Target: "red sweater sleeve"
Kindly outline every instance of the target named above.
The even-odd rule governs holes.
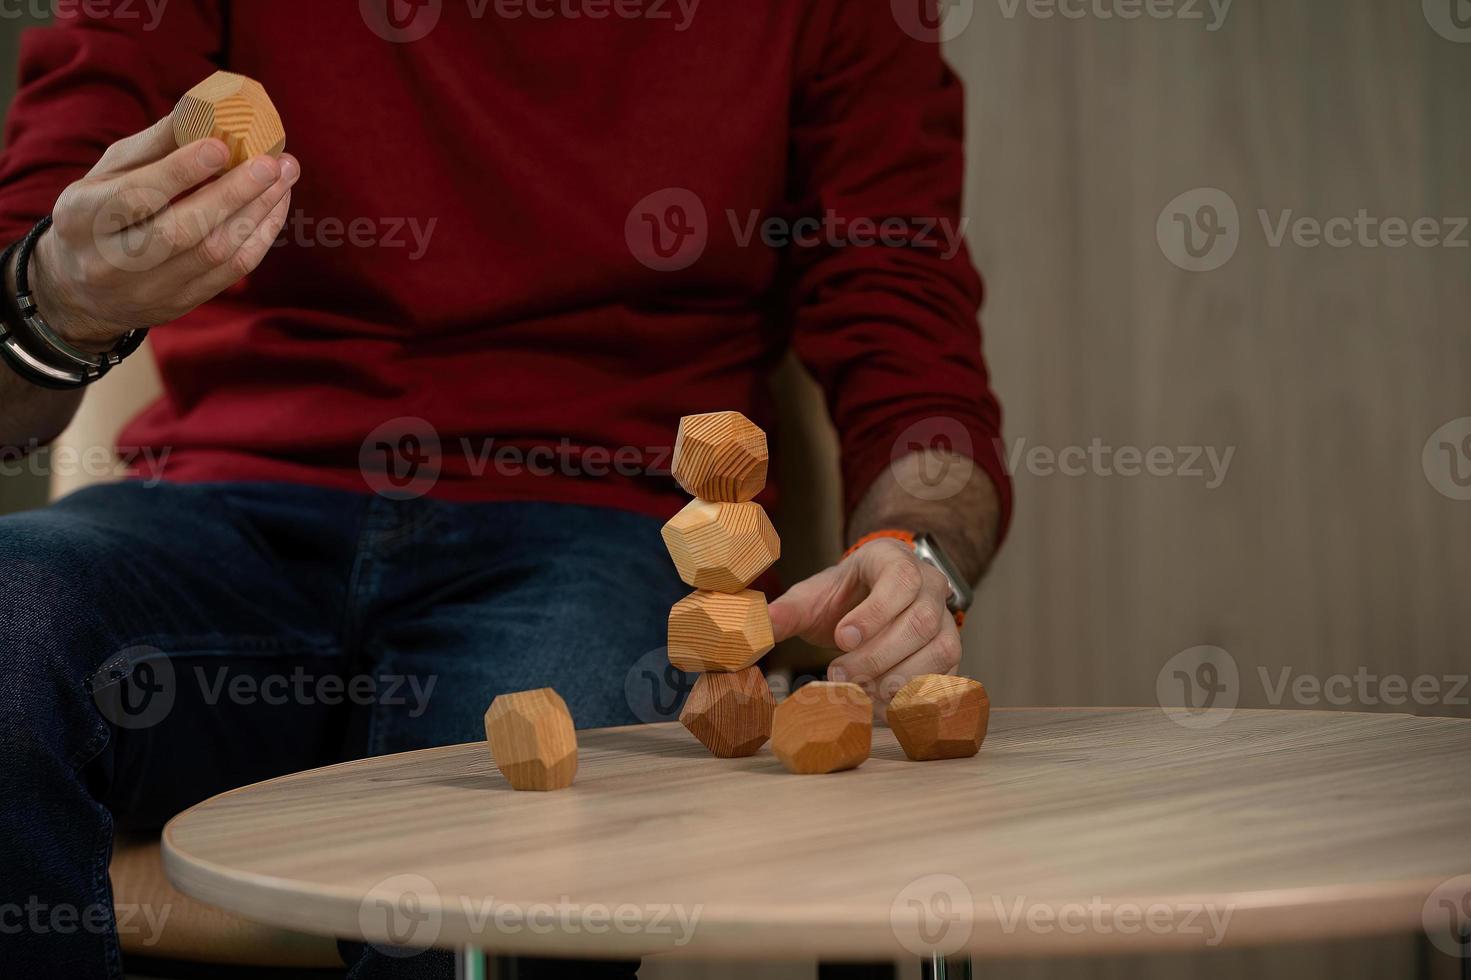
[[[920,444],[947,447],[970,456],[994,483],[1001,501],[1003,536],[1010,519],[1013,493],[1000,446],[1000,406],[989,385],[977,317],[984,289],[963,241],[960,211],[963,182],[963,91],[935,44],[912,39],[897,26],[888,3],[835,0],[809,22],[792,123],[791,205],[796,214],[823,219],[829,231],[815,236],[823,245],[789,247],[794,350],[823,386],[841,441],[846,508],[848,514],[893,458]]]
[[[5,127],[5,152],[0,158],[0,242],[8,243],[22,236],[39,219],[49,213],[62,190],[91,170],[111,143],[143,129],[167,113],[186,90],[216,69],[223,35],[219,0],[174,0],[162,6],[113,0],[93,0],[86,4],[62,4],[52,26],[28,30],[21,39],[19,92],[11,105]]]

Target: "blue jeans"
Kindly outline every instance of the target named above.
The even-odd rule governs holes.
[[[85,490],[46,509],[0,518],[0,965],[13,976],[118,979],[121,966],[107,872],[114,831],[157,828],[180,809],[234,786],[344,759],[483,739],[482,715],[496,694],[552,685],[564,696],[579,728],[634,723],[675,705],[654,705],[629,678],[663,644],[667,611],[687,591],[664,552],[656,519],[615,510],[541,503],[449,504],[425,499],[401,501],[289,485],[239,484],[146,487],[128,484]],[[346,947],[352,978],[452,976],[449,956],[387,957],[360,946]]]

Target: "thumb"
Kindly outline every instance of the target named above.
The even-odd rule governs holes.
[[[831,646],[836,620],[847,610],[834,609],[834,600],[842,577],[838,567],[831,567],[794,585],[768,606],[776,643],[796,636],[818,645]]]

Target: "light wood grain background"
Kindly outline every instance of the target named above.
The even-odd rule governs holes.
[[[1471,249],[1270,247],[1256,212],[1302,216],[1450,217],[1471,215],[1470,43],[1453,43],[1434,32],[1416,0],[1238,0],[1214,33],[1198,21],[1036,18],[994,0],[976,0],[970,26],[946,47],[970,94],[969,241],[989,284],[985,346],[1004,405],[1008,445],[1212,446],[1236,451],[1219,489],[1185,477],[1016,474],[1018,509],[1011,535],[966,627],[966,671],[984,680],[997,704],[1152,704],[1159,669],[1176,653],[1206,643],[1226,649],[1239,667],[1241,706],[1269,707],[1283,669],[1327,683],[1336,675],[1435,677],[1448,696],[1470,669],[1471,503],[1441,496],[1422,472],[1421,447],[1443,422],[1471,415]],[[1404,938],[1187,957],[991,964],[981,974],[1019,978],[1229,977],[1356,978],[1413,976],[1423,954],[1432,976],[1455,976],[1455,963]],[[1167,261],[1155,237],[1156,218],[1178,194],[1205,186],[1227,191],[1241,213],[1240,244],[1231,261],[1214,272],[1187,273]],[[1467,689],[1425,705],[1366,702],[1354,688],[1348,708],[1467,716]],[[830,479],[830,442],[821,422],[794,422],[787,443],[815,447]],[[806,570],[835,553],[830,519],[821,545],[789,550],[794,571]],[[780,389],[809,410],[816,397],[789,365]],[[821,505],[802,500],[800,526],[822,516]],[[1288,696],[1280,706],[1333,708]]]
[[[1176,652],[1207,643],[1226,649],[1240,668],[1242,706],[1272,706],[1259,667],[1276,683],[1283,668],[1324,681],[1339,673],[1437,677],[1443,694],[1469,669],[1471,504],[1438,494],[1421,470],[1421,447],[1443,422],[1471,415],[1471,249],[1269,246],[1256,211],[1312,216],[1447,217],[1471,215],[1470,45],[1438,36],[1416,0],[1235,0],[1217,31],[1201,20],[1036,17],[1006,0],[963,0],[972,22],[946,49],[970,91],[970,242],[988,282],[987,351],[1007,413],[1007,442],[1035,446],[1206,446],[1236,449],[1224,483],[1213,491],[1191,477],[1017,475],[1017,522],[966,630],[968,671],[985,680],[996,704],[1152,704],[1158,671]],[[989,970],[1017,978],[1219,976],[1370,978],[1413,975],[1418,945],[1409,939],[1140,960],[999,964]],[[832,449],[813,394],[789,368],[781,388],[807,414],[792,418],[782,443],[810,449],[813,494],[788,508],[789,570],[797,573],[834,554],[838,530],[829,502]],[[1222,269],[1197,274],[1167,262],[1154,233],[1162,208],[1179,194],[1201,186],[1225,190],[1240,210],[1240,248]],[[37,479],[0,476],[0,508],[33,504],[46,495]],[[1366,702],[1355,694],[1346,708],[1469,715],[1465,702],[1399,706]],[[0,19],[0,55],[10,67],[19,19]],[[652,966],[647,976],[736,976],[722,971]],[[1453,963],[1430,953],[1436,975],[1452,976]],[[1,70],[0,93],[7,98],[14,71]],[[772,975],[809,976],[800,965]]]

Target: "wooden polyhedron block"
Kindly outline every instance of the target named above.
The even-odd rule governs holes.
[[[743,502],[751,500],[765,486],[768,467],[768,447],[765,433],[740,412],[724,411],[683,417],[680,423],[673,454],[672,473],[680,485],[694,497],[713,502]]]
[[[925,761],[970,757],[977,753],[987,732],[990,708],[988,695],[980,682],[967,678],[933,674],[914,677],[892,698],[887,711],[888,722],[909,759]]]
[[[746,590],[738,593],[696,592],[672,606],[668,622],[668,650],[671,664],[681,670],[691,672],[740,672],[756,662],[775,645],[766,598],[760,591]]]
[[[278,113],[262,84],[245,76],[221,71],[202,81],[182,97],[173,113],[173,126],[176,143],[181,147],[205,138],[214,137],[224,142],[230,153],[227,169],[232,168],[257,155],[279,156],[285,147],[285,131]]]
[[[698,499],[691,502],[663,526],[662,536],[682,579],[695,588],[733,593],[743,590],[780,556],[780,539],[761,506],[752,502],[740,503],[710,502]]]
[[[698,676],[680,716],[681,723],[716,756],[724,758],[746,757],[754,754],[770,738],[775,702],[766,679],[758,667],[752,666],[735,673],[708,673]]]
[[[515,789],[544,791],[562,789],[572,784],[577,768],[577,741],[572,717],[563,699],[551,687],[497,696],[483,718],[491,752],[497,767]]]
[[[873,704],[871,699],[858,685],[850,683],[812,682],[800,688],[778,706],[774,711],[772,741],[773,751],[788,770],[798,774],[820,774],[855,768],[868,758],[871,746]]]

